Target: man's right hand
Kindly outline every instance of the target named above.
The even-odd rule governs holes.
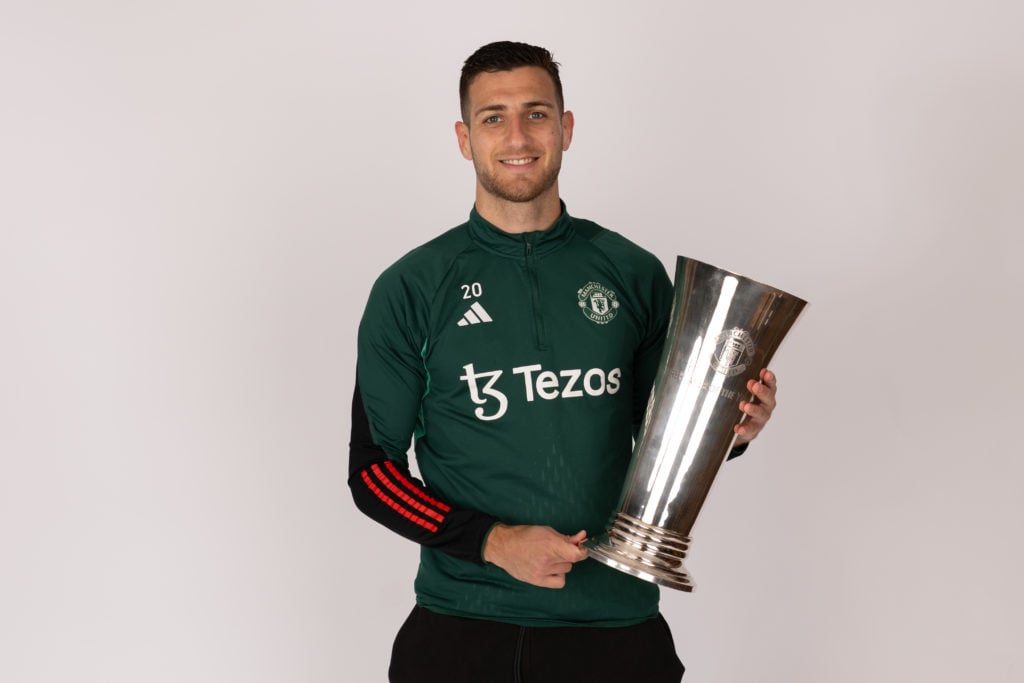
[[[513,526],[498,523],[491,531],[485,544],[483,555],[485,561],[496,565],[518,580],[541,587],[550,588],[562,588],[565,584],[565,574],[571,570],[573,564],[587,558],[587,551],[580,545],[586,538],[586,531],[582,530],[572,536],[566,536],[548,526],[526,525]]]

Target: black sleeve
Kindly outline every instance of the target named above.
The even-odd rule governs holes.
[[[352,405],[352,414],[348,484],[356,506],[369,517],[406,538],[460,559],[483,565],[482,545],[492,526],[501,520],[495,517],[478,511],[457,509],[448,504],[412,475],[405,464],[388,458],[383,449],[373,442],[357,379]]]
[[[732,449],[728,455],[726,460],[731,460],[743,454],[747,449],[749,445],[749,442]]]

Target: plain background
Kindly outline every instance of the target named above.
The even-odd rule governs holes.
[[[571,211],[624,233],[672,264],[677,253],[699,258],[796,292],[812,304],[779,352],[780,409],[753,449],[722,472],[696,527],[689,566],[699,586],[693,595],[664,590],[663,606],[691,681],[720,683],[1015,682],[1024,679],[1024,575],[1021,434],[1021,280],[1018,270],[1024,198],[1024,4],[1015,0],[715,1],[652,2],[380,3],[215,0],[167,2],[6,0],[0,9],[0,675],[4,682],[383,682],[392,638],[411,605],[417,549],[359,515],[348,496],[346,460],[357,323],[373,278],[402,253],[466,218],[472,201],[473,169],[458,153],[453,130],[460,63],[479,45],[502,38],[548,45],[563,66],[567,103],[577,116],[576,136],[563,168],[562,192]]]

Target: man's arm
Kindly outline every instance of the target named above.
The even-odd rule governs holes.
[[[413,476],[403,462],[389,458],[382,447],[374,443],[357,381],[352,404],[352,428],[350,444],[349,486],[357,507],[371,518],[408,539],[458,558],[480,564],[491,563],[503,569],[516,579],[542,587],[561,588],[573,563],[586,558],[588,554],[579,545],[587,537],[584,530],[569,538],[549,527],[526,525],[511,526],[499,523],[499,518],[479,511],[455,509]]]
[[[482,563],[482,546],[488,532],[499,519],[477,511],[460,509],[438,495],[411,474],[407,464],[407,451],[416,428],[426,387],[426,375],[421,354],[427,336],[430,286],[417,277],[423,267],[393,266],[380,276],[372,288],[359,329],[356,385],[353,397],[348,482],[355,503],[360,510],[376,521],[406,538],[469,562]]]
[[[352,422],[348,482],[355,504],[366,515],[406,538],[464,560],[483,564],[483,545],[489,531],[500,520],[485,513],[454,508],[413,476],[404,462],[389,458],[383,448],[374,442],[357,380],[352,405]]]

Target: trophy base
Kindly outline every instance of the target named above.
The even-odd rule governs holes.
[[[585,541],[582,545],[589,550],[589,557],[615,569],[652,583],[687,592],[694,590],[694,582],[683,565],[690,542],[690,538],[664,528],[646,524],[638,519],[620,512],[616,515],[613,525],[605,534]]]

